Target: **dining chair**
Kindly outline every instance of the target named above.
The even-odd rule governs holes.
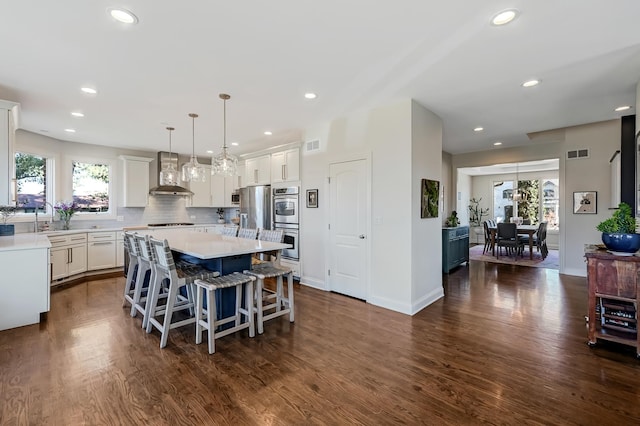
[[[483,254],[485,254],[488,250],[492,250],[493,248],[492,244],[491,243],[491,236],[489,220],[483,222],[484,232],[484,243]]]
[[[517,230],[517,225],[514,223],[506,223],[502,222],[497,224],[497,237],[496,241],[497,249],[497,257],[499,258],[501,250],[501,247],[504,247],[507,254],[511,251],[513,253],[516,260],[518,255],[523,255],[523,241],[518,237]]]

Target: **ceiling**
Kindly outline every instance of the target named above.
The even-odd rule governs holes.
[[[165,0],[64,0],[40,2],[1,0],[0,98],[21,103],[23,129],[62,140],[154,151],[168,149],[167,124],[175,127],[172,150],[189,155],[192,147],[191,111],[200,115],[195,124],[195,151],[204,156],[207,150],[219,151],[223,137],[223,104],[217,94],[227,92],[227,143],[237,142],[230,152],[240,154],[304,139],[304,129],[360,110],[411,98],[443,118],[443,149],[453,154],[490,149],[499,140],[504,148],[532,143],[526,134],[615,118],[635,113],[635,89],[640,76],[639,0],[488,1],[466,0],[455,1],[403,0],[393,2],[284,0],[251,3],[210,0],[171,1]],[[139,22],[131,27],[115,21],[107,12],[108,7],[124,7],[137,15]],[[506,8],[517,8],[521,15],[512,23],[499,27],[490,25],[491,16]],[[520,83],[533,78],[542,80],[538,86],[526,89]],[[97,95],[85,95],[79,89],[85,85],[98,89]],[[317,92],[317,100],[304,99],[304,92]],[[613,112],[620,105],[634,106],[627,112]],[[71,111],[83,111],[85,118],[72,118]],[[472,131],[482,125],[484,132]]]

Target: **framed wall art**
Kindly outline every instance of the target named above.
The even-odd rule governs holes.
[[[309,208],[318,208],[318,189],[311,189],[306,191],[306,207]]]
[[[422,179],[421,190],[421,218],[433,218],[438,217],[439,205],[439,181],[426,179]]]
[[[573,192],[573,214],[597,214],[597,191],[584,191],[582,192]]]

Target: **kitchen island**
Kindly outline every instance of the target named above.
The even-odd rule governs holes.
[[[49,298],[50,294],[49,275],[50,242],[46,236],[41,234],[27,233],[0,237],[0,269],[2,276],[0,283],[0,330],[4,330],[40,322],[40,314],[49,311]]]

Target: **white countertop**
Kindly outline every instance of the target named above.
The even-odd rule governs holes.
[[[0,251],[7,251],[24,250],[42,248],[50,248],[51,246],[48,238],[42,233],[34,234],[36,233],[24,233],[22,234],[17,234],[10,236],[4,236],[0,237]]]
[[[147,234],[157,239],[166,239],[172,250],[202,259],[211,259],[237,255],[257,253],[278,250],[292,247],[288,244],[269,242],[257,240],[252,240],[215,234],[198,232],[181,229],[154,228],[154,229],[141,230],[137,231],[142,234]]]
[[[162,227],[149,227],[146,225],[125,225],[120,227],[100,228],[82,228],[66,230],[56,230],[42,231],[37,233],[48,236],[65,235],[77,233],[109,232],[120,232],[124,229],[138,230],[149,229],[179,229],[177,228],[185,229],[203,227],[221,227],[235,224],[229,223],[222,224],[216,223],[200,223],[192,225],[182,225]]]

